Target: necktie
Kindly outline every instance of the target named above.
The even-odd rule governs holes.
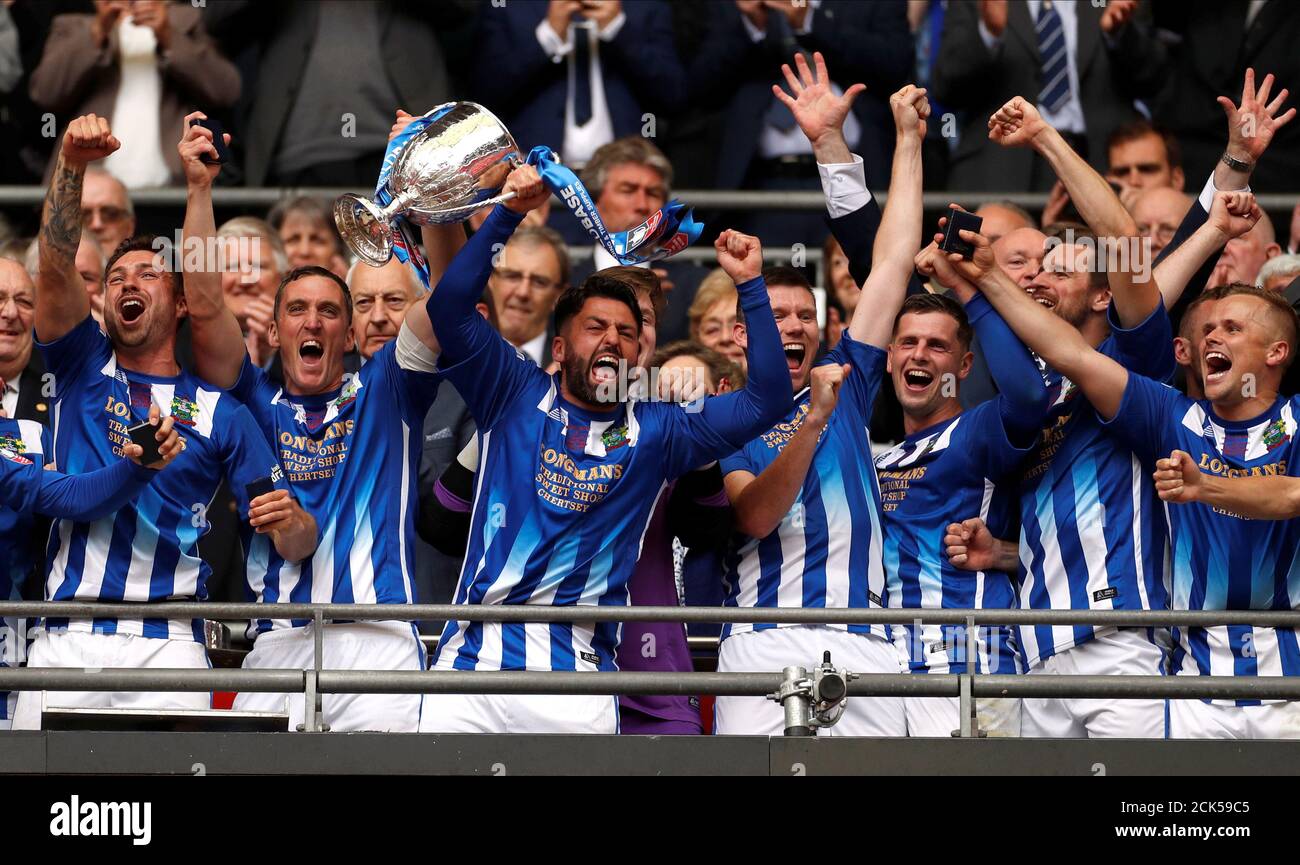
[[[573,108],[575,125],[582,127],[591,119],[592,113],[590,70],[590,43],[589,38],[592,31],[588,26],[574,26],[572,30],[574,43],[574,49],[572,57],[574,75]]]
[[[1068,101],[1070,93],[1067,50],[1061,17],[1049,0],[1043,0],[1036,24],[1040,62],[1042,86],[1038,101],[1039,105],[1052,113],[1059,112]]]
[[[7,391],[7,385],[4,379],[0,377],[0,418],[7,418],[8,415],[3,406],[3,399]]]
[[[785,16],[774,10],[770,10],[767,19],[767,28],[766,39],[770,45],[776,46],[776,53],[787,62],[793,53],[800,50]],[[765,116],[767,124],[776,128],[782,132],[789,132],[795,127],[796,121],[790,110],[774,96]]]

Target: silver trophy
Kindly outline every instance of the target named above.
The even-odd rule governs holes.
[[[369,199],[350,193],[339,197],[334,204],[334,221],[344,241],[358,258],[374,266],[382,266],[392,255],[392,220],[399,215],[420,226],[464,221],[476,211],[513,198],[513,193],[498,195],[510,171],[522,162],[517,144],[502,122],[483,106],[468,102],[456,103],[406,144],[392,165],[387,186],[392,201],[384,208]]]

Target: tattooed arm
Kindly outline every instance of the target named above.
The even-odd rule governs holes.
[[[112,134],[107,120],[92,114],[73,120],[66,131],[43,209],[38,245],[37,297],[35,323],[37,338],[43,342],[50,342],[68,333],[90,314],[89,298],[74,263],[82,232],[81,197],[87,163],[106,157],[120,147],[120,142]]]

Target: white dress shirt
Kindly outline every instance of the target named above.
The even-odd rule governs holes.
[[[1070,89],[1069,98],[1059,112],[1051,112],[1042,104],[1036,106],[1045,121],[1060,131],[1082,134],[1086,131],[1084,114],[1080,96],[1077,55],[1078,51],[1078,31],[1077,0],[1054,0],[1053,5],[1061,20],[1067,55],[1067,72]],[[1005,34],[995,37],[980,18],[978,28],[981,38],[988,49],[995,53],[1000,50]],[[1043,0],[1025,0],[1032,26],[1036,24]],[[1037,32],[1031,32],[1031,38],[1037,40]],[[1039,94],[1033,94],[1035,101]]]
[[[575,69],[571,63],[567,65],[567,85],[564,140],[561,147],[561,154],[568,167],[578,168],[585,164],[599,147],[615,139],[612,120],[605,97],[599,53],[599,43],[613,41],[626,23],[626,13],[620,12],[605,28],[598,31],[593,21],[571,21],[563,40],[544,18],[534,31],[538,42],[554,63],[562,63],[574,50],[574,38],[588,39],[590,93],[592,114],[587,122],[580,127],[574,120]]]
[[[15,417],[18,399],[18,376],[15,376],[13,380],[7,380],[4,384],[4,389],[0,396],[0,409],[3,409],[4,416],[10,418]]]
[[[167,186],[171,179],[160,142],[160,115],[162,79],[158,66],[157,42],[153,29],[136,25],[128,18],[123,18],[117,29],[119,51],[120,81],[115,98],[111,122],[114,133],[122,143],[122,147],[104,160],[104,168],[129,189]]]
[[[834,219],[854,212],[865,206],[871,199],[871,194],[867,186],[863,159],[854,153],[852,163],[818,164],[818,169],[830,217]]]
[[[541,334],[518,347],[540,367],[542,364],[547,337],[547,333],[544,329]]]

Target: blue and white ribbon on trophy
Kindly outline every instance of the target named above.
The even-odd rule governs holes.
[[[392,202],[392,195],[388,189],[388,181],[397,159],[410,141],[429,125],[454,107],[455,103],[447,103],[433,109],[424,115],[415,118],[393,139],[387,145],[373,199],[381,209]],[[422,252],[417,233],[413,225],[403,217],[397,216],[390,223],[392,230],[393,253],[402,263],[412,267],[419,277],[426,291],[431,290],[430,273],[427,260]]]
[[[544,184],[565,204],[594,240],[622,265],[634,265],[666,258],[686,248],[698,238],[704,226],[693,219],[692,210],[674,198],[642,224],[630,230],[611,234],[604,225],[595,204],[585,186],[573,171],[560,163],[558,158],[548,146],[536,146],[529,152],[526,162],[536,168]]]

